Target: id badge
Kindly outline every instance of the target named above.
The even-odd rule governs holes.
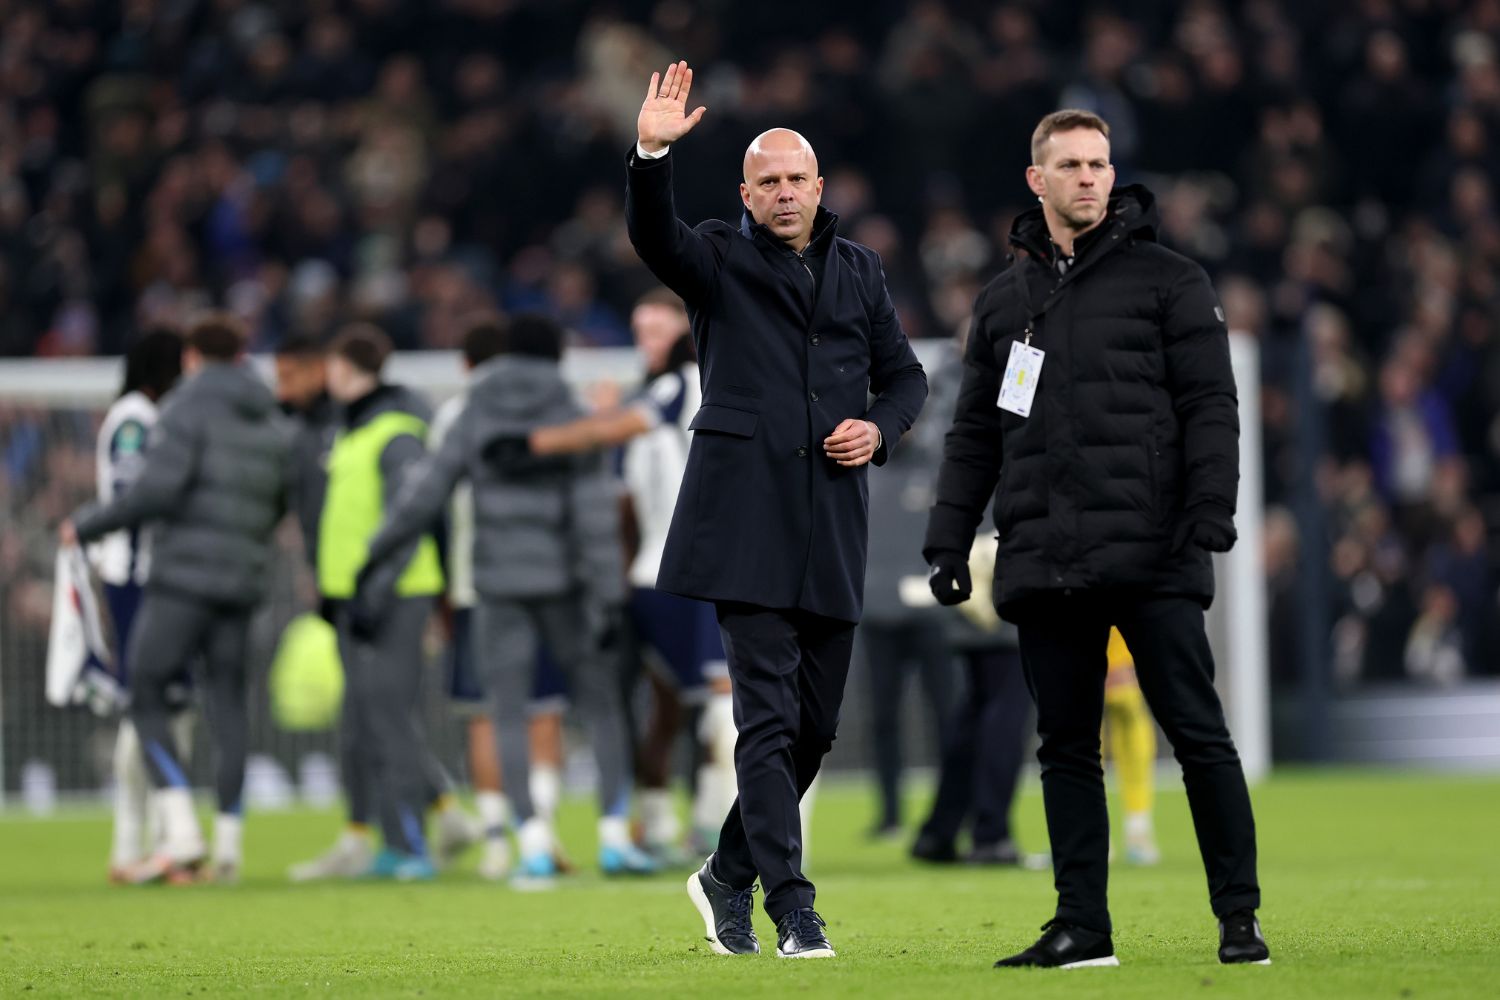
[[[997,404],[1003,410],[1025,417],[1029,416],[1043,364],[1044,352],[1015,340],[1012,345]]]

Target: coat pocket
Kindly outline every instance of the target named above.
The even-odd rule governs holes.
[[[689,429],[695,431],[707,431],[721,433],[743,438],[753,437],[758,421],[758,413],[717,404],[704,404],[699,409],[691,421]]]

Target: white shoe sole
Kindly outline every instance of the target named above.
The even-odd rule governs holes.
[[[1064,969],[1097,968],[1108,967],[1117,967],[1121,964],[1116,956],[1112,955],[1106,957],[1086,960],[1064,964],[1057,968]]]
[[[778,948],[777,952],[778,958],[795,959],[831,958],[836,957],[835,951],[831,948],[812,949],[789,955],[783,952]]]
[[[703,920],[705,927],[705,938],[714,953],[727,956],[734,954],[722,944],[717,937],[715,920],[712,908],[699,882],[699,872],[695,871],[688,879],[686,883],[687,894]]]

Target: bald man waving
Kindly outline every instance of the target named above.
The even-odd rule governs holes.
[[[692,228],[675,217],[671,146],[695,127],[707,109],[687,110],[693,72],[684,61],[652,76],[638,119],[638,142],[627,158],[627,221],[631,240],[647,267],[687,302],[700,363],[703,403],[691,423],[693,437],[656,587],[715,604],[733,684],[739,798],[724,823],[716,851],[687,883],[713,949],[723,955],[759,952],[751,918],[755,881],[760,880],[782,957],[830,957],[834,954],[814,905],[814,887],[802,872],[798,803],[834,740],[863,593],[867,542],[867,466],[883,464],[921,409],[928,387],[887,294],[881,260],[874,251],[836,236],[837,217],[819,206],[824,183],[811,145],[798,133],[776,128],[756,137],[745,154],[741,197],[745,210],[738,227],[712,219]]]

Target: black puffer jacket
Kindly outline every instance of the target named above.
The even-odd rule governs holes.
[[[1191,543],[1174,552],[1174,532],[1183,518],[1232,518],[1238,483],[1238,414],[1223,311],[1201,266],[1155,243],[1155,200],[1146,188],[1130,185],[1112,196],[1106,222],[1077,241],[1074,264],[1060,277],[1040,207],[1019,216],[1010,235],[1019,259],[986,287],[977,300],[954,423],[945,440],[944,459],[923,552],[930,558],[942,550],[965,553],[992,495],[1000,543],[993,591],[997,608],[1048,590],[1119,587],[1213,599],[1210,553]],[[1030,417],[1023,418],[997,408],[1000,384],[1013,342],[1025,336],[1046,355]]]

